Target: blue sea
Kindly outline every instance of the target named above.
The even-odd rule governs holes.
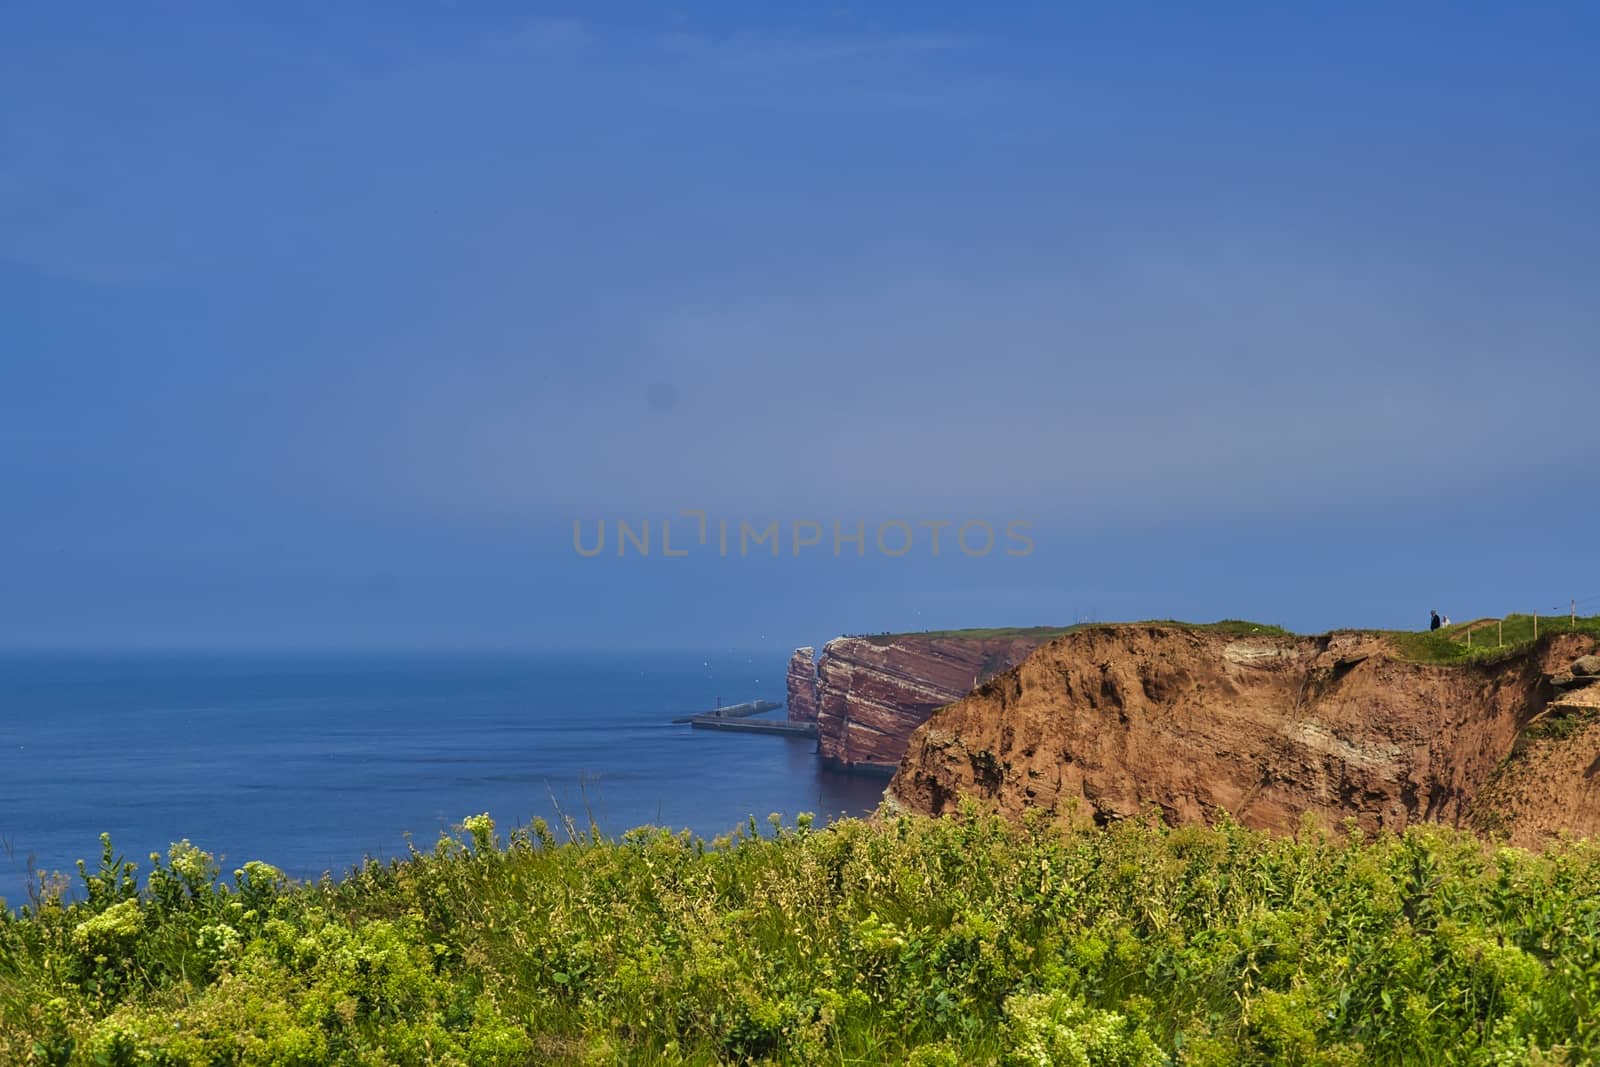
[[[29,869],[73,871],[76,858],[98,859],[100,832],[110,832],[117,851],[148,869],[148,854],[184,838],[218,855],[226,872],[252,858],[267,861],[302,879],[342,873],[364,858],[403,855],[409,838],[424,850],[463,816],[488,811],[504,830],[542,816],[558,827],[563,815],[613,834],[644,823],[690,829],[709,838],[771,812],[862,815],[876,806],[885,783],[820,768],[811,739],[700,730],[668,723],[672,716],[757,698],[784,701],[784,652],[724,652],[696,654],[384,655],[264,654],[12,655],[0,658],[0,897],[23,904]]]

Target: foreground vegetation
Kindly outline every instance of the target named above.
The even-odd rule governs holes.
[[[474,817],[432,852],[360,869],[341,881],[293,887],[266,864],[247,864],[223,885],[208,854],[181,843],[141,883],[111,855],[84,873],[82,900],[37,902],[0,921],[0,1062],[51,1064],[463,1064],[723,1062],[981,1064],[1468,1064],[1589,1062],[1600,1048],[1600,847],[1578,842],[1535,856],[1436,828],[1372,839],[1307,830],[1293,839],[1263,835],[1225,822],[1213,830],[1127,823],[1083,833],[969,815],[959,819],[799,825],[708,842],[653,829],[559,844],[541,823],[501,844],[488,817]]]

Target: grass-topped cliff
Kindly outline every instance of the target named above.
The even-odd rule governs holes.
[[[1531,617],[1511,616],[1504,620],[1482,620],[1432,633],[1346,629],[1319,635],[1297,635],[1271,623],[1234,619],[1200,623],[1163,619],[1121,623],[1099,622],[1060,627],[999,627],[845,636],[828,641],[814,667],[810,648],[791,663],[787,680],[790,715],[818,723],[819,751],[830,764],[849,769],[892,772],[908,752],[915,732],[941,708],[956,702],[996,675],[1022,669],[1024,661],[1070,652],[1070,647],[1106,646],[1098,664],[1117,664],[1138,674],[1151,666],[1123,653],[1150,637],[1166,647],[1143,650],[1158,661],[1188,660],[1196,637],[1210,644],[1216,656],[1243,655],[1258,665],[1307,659],[1336,646],[1350,663],[1352,645],[1378,660],[1425,665],[1491,666],[1500,661],[1540,654],[1554,639],[1600,633],[1600,619],[1543,619],[1536,647]],[[1307,685],[1285,695],[1278,712],[1287,716],[1296,701],[1325,687]],[[1229,641],[1272,644],[1276,655],[1263,649],[1223,651]],[[1033,766],[1032,771],[1049,779],[1056,776],[1049,767]],[[1214,696],[1233,684],[1220,677]],[[1190,683],[1176,677],[1168,680],[1181,687]],[[1173,695],[1152,697],[1160,705]],[[1459,692],[1453,698],[1478,699]]]
[[[1099,625],[1118,625],[1095,623],[1080,623],[1069,626],[1059,627],[1046,626],[949,629],[862,635],[865,640],[882,645],[909,639],[1000,640],[1016,638],[1046,640]],[[1193,623],[1170,620],[1153,620],[1133,625],[1167,625],[1239,634],[1256,634],[1261,633],[1284,634],[1289,632],[1280,627],[1261,623],[1230,619],[1211,623]]]
[[[1492,662],[1503,656],[1530,648],[1536,639],[1576,632],[1600,637],[1600,616],[1539,615],[1512,614],[1501,618],[1488,617],[1444,627],[1436,631],[1370,630],[1338,631],[1376,634],[1387,640],[1399,658],[1412,662],[1459,664]],[[979,628],[864,635],[865,639],[881,645],[909,638],[975,640],[1017,637],[1047,639],[1101,626],[1160,626],[1221,633],[1236,636],[1293,636],[1292,632],[1278,625],[1231,618],[1208,623],[1165,619],[1123,623],[1081,623],[1065,627]]]
[[[861,635],[863,639],[878,645],[887,645],[901,640],[916,639],[926,640],[945,639],[978,641],[1019,639],[1031,639],[1046,640],[1071,631],[1073,627],[1036,626],[1032,627],[1009,627],[933,630]]]
[[[485,816],[427,854],[363,868],[341,882],[293,887],[266,865],[247,865],[224,885],[208,855],[184,845],[142,880],[111,858],[87,874],[81,902],[48,901],[0,921],[0,1063],[60,1065],[693,1063],[896,1064],[1468,1064],[1593,1062],[1600,1039],[1600,849],[1583,843],[1533,855],[1436,828],[1395,836],[1258,834],[1233,824],[1170,830],[1137,820],[1078,833],[968,814],[964,818],[791,826],[761,837],[749,830],[713,844],[652,829],[558,845],[541,826],[501,842]]]
[[[1486,618],[1453,625],[1434,631],[1380,631],[1404,658],[1412,661],[1447,664],[1491,663],[1507,655],[1530,649],[1537,639],[1550,639],[1562,634],[1579,633],[1600,637],[1600,616],[1576,617],[1565,615],[1534,616],[1514,614],[1501,619]]]
[[[1398,658],[1410,662],[1442,664],[1492,663],[1505,656],[1529,650],[1537,640],[1553,638],[1561,634],[1578,633],[1600,637],[1600,616],[1576,617],[1565,615],[1538,616],[1513,614],[1502,618],[1488,617],[1448,626],[1434,631],[1375,630],[1335,631],[1380,635],[1387,641]],[[1134,625],[1164,625],[1219,632],[1239,636],[1266,635],[1293,636],[1292,632],[1278,626],[1239,620],[1224,620],[1203,625],[1167,619]]]
[[[887,795],[907,811],[936,815],[955,810],[966,798],[1015,817],[1038,809],[1064,819],[1073,813],[1102,822],[1125,819],[1154,804],[1174,823],[1202,822],[1222,808],[1252,827],[1286,831],[1309,812],[1335,826],[1348,817],[1369,831],[1428,822],[1493,828],[1517,844],[1536,846],[1564,831],[1600,834],[1600,783],[1591,767],[1596,751],[1574,752],[1572,738],[1600,703],[1600,665],[1594,621],[1544,620],[1537,641],[1512,618],[1497,649],[1454,644],[1450,630],[1429,636],[1348,630],[1303,637],[1246,621],[1205,625],[1153,622],[1083,626],[1038,648],[1019,664],[938,709],[910,735]],[[1528,729],[1561,742],[1558,750],[1514,766],[1508,762]]]

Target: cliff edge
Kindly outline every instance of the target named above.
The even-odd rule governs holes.
[[[1085,627],[1057,639],[937,713],[916,730],[886,794],[888,804],[935,815],[954,810],[964,796],[1007,814],[1034,808],[1104,823],[1156,806],[1171,823],[1205,820],[1223,808],[1248,826],[1289,831],[1307,812],[1331,824],[1353,817],[1364,829],[1400,828],[1422,819],[1493,832],[1520,844],[1537,844],[1555,832],[1600,833],[1600,679],[1573,678],[1573,664],[1600,645],[1591,633],[1553,634],[1487,662],[1451,665],[1407,661],[1382,634],[1346,632],[1310,637],[1158,624]]]

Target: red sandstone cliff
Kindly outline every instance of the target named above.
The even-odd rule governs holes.
[[[910,734],[938,708],[964,695],[975,685],[1012,666],[1059,631],[1041,630],[959,632],[834,638],[825,645],[814,671],[809,669],[812,649],[798,649],[791,660],[788,677],[790,718],[812,717],[818,724],[818,752],[827,762],[843,768],[892,770],[905,752]]]
[[[787,720],[800,722],[815,722],[818,715],[818,684],[814,647],[807,646],[796,649],[791,658],[787,673]]]
[[[1238,635],[1176,626],[1128,625],[1087,628],[1050,642],[1012,669],[940,711],[915,733],[887,793],[889,804],[934,814],[952,811],[965,796],[1008,814],[1038,807],[1065,817],[1122,818],[1155,804],[1170,822],[1204,820],[1222,808],[1250,826],[1289,830],[1308,812],[1332,824],[1352,816],[1365,829],[1397,828],[1421,819],[1499,831],[1519,844],[1536,844],[1555,830],[1600,834],[1600,725],[1594,724],[1600,681],[1559,696],[1549,680],[1597,645],[1591,636],[1552,637],[1488,666],[1438,666],[1400,661],[1382,637],[1347,632],[1310,638]]]

